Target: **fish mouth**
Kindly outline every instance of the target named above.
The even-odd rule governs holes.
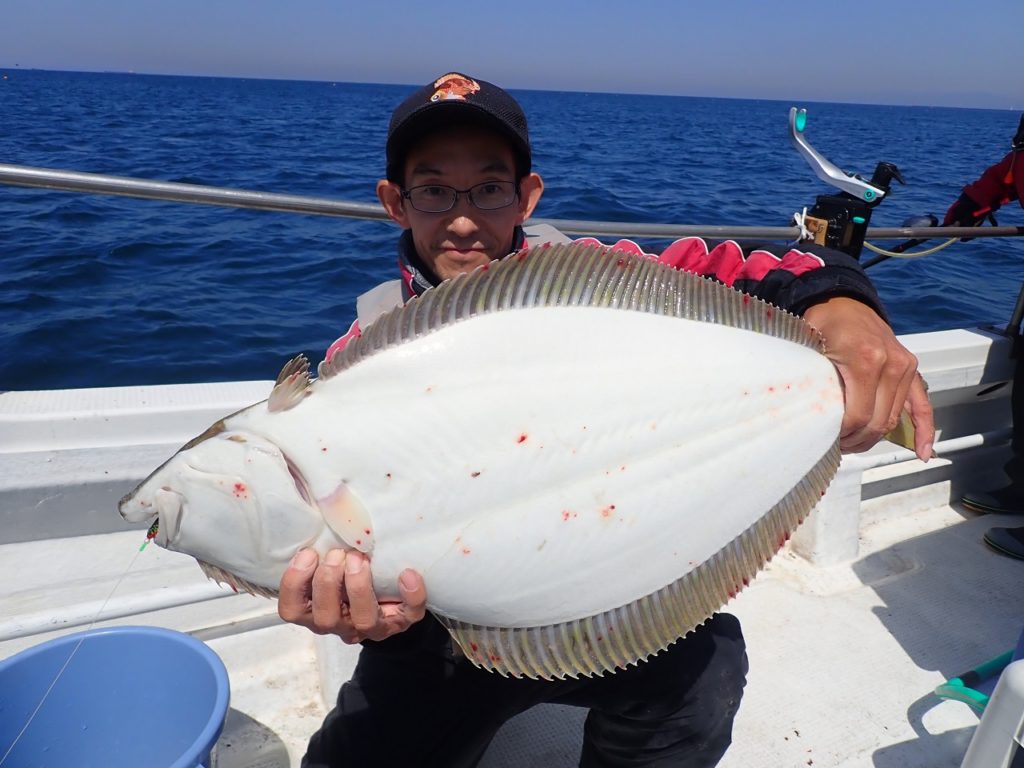
[[[159,511],[152,503],[138,497],[138,488],[122,497],[118,504],[118,510],[123,519],[129,523],[144,523],[158,517]]]

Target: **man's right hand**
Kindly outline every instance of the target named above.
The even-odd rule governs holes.
[[[335,549],[327,553],[321,563],[315,550],[303,549],[295,555],[281,579],[278,606],[279,616],[286,621],[303,626],[319,634],[337,634],[349,645],[364,640],[381,640],[405,630],[425,616],[426,592],[421,576],[408,568],[400,574],[398,586],[402,601],[379,603],[373,589],[369,561],[362,553]]]

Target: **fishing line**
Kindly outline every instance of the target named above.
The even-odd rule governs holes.
[[[0,767],[2,767],[32,723],[82,644],[86,638],[84,636],[79,638],[72,651],[43,695],[39,703],[31,714],[28,720],[9,747],[0,759]],[[140,547],[124,570],[89,624],[83,632],[88,632],[96,624],[110,600],[134,565],[138,557],[155,534],[153,528],[151,528],[144,543]]]
[[[864,247],[873,252],[887,257],[907,259],[918,258],[932,254],[944,249],[957,242],[959,242],[959,238],[950,238],[950,239],[931,248],[913,252],[905,252],[891,251],[875,246],[868,242],[863,243]]]

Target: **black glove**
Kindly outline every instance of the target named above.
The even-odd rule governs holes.
[[[980,205],[965,194],[961,194],[957,200],[951,205],[946,214],[942,226],[953,226],[970,227],[979,225],[988,216],[994,212],[995,208]],[[963,243],[974,238],[962,238]]]

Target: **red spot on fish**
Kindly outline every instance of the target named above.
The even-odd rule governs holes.
[[[360,545],[362,544],[362,540],[361,539],[358,539],[354,542],[358,545]]]
[[[750,296],[745,294],[744,294],[742,298],[743,304],[745,305],[749,305],[750,301]]]
[[[626,470],[626,466],[624,465],[623,464],[620,468],[620,471],[624,471]]]
[[[468,555],[471,553],[471,549],[467,547],[463,547],[465,548],[462,548],[462,554],[464,555]]]
[[[321,450],[323,452],[328,452],[328,448],[326,447],[322,447]]]
[[[432,384],[431,386],[427,386],[425,391],[428,393],[431,393],[433,388]]]
[[[770,319],[771,318],[773,313],[771,308],[767,308],[769,309],[766,309],[766,318]]]
[[[597,642],[601,642],[603,639],[604,638],[600,635],[599,634],[596,638],[596,639]]]
[[[517,260],[520,261],[524,261],[529,253],[525,250],[519,252],[517,256]]]
[[[490,659],[491,661],[496,663],[501,661],[501,657],[497,655],[491,654]]]
[[[481,472],[479,471],[475,471],[471,473],[471,477],[475,478],[479,476],[480,476]]]
[[[470,645],[471,649],[474,653],[478,651],[479,650],[477,644],[471,642]]]
[[[602,517],[606,518],[610,518],[615,509],[615,504],[611,504],[601,509],[601,513]]]
[[[520,444],[524,442],[528,439],[528,435],[525,433],[521,433],[516,441]]]
[[[386,473],[386,478],[390,480],[392,478],[392,474],[389,472],[390,473]]]
[[[578,518],[578,512],[571,510],[562,510],[562,517],[563,521],[567,521],[572,518],[573,519]]]
[[[733,588],[728,591],[728,597],[731,598],[735,598],[736,594],[736,592]]]
[[[626,260],[622,258],[621,258],[617,260],[617,266],[622,267],[626,264]]]
[[[483,266],[482,264],[481,271],[484,272],[489,271],[489,264],[484,264]]]
[[[239,498],[248,498],[248,491],[247,487],[244,483],[238,482],[234,484],[234,491],[233,495]]]
[[[371,530],[369,529],[364,529],[364,533],[369,536],[371,534]]]
[[[745,577],[742,579],[743,585],[744,587],[749,586],[749,578]]]

